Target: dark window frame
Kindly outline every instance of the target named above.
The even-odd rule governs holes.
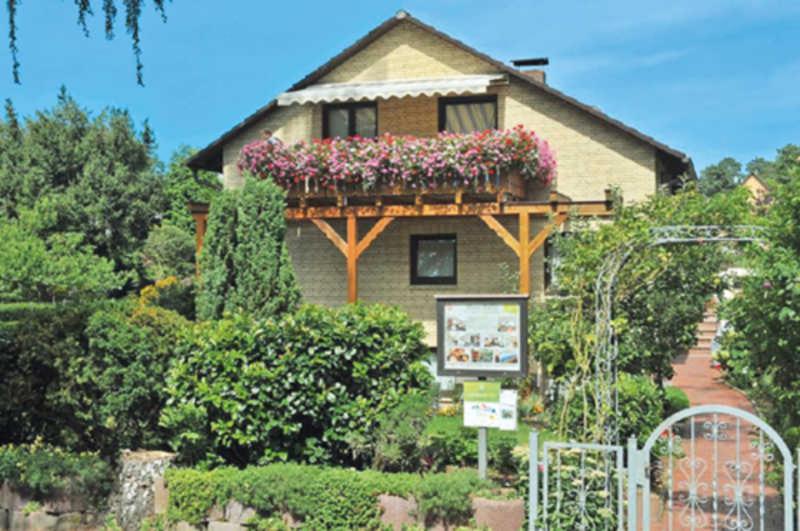
[[[498,111],[498,100],[497,95],[490,95],[461,96],[453,97],[442,97],[438,99],[438,128],[439,132],[446,131],[446,107],[450,104],[488,103],[493,103],[495,108],[493,129],[498,129],[499,118]]]
[[[442,234],[418,234],[410,236],[410,285],[456,285],[458,274],[458,253],[457,234],[453,233],[446,233]],[[452,239],[453,243],[453,275],[445,277],[434,277],[420,276],[418,273],[418,245],[420,241],[442,240],[445,239]]]
[[[352,102],[328,104],[324,104],[322,110],[322,137],[326,139],[331,138],[329,128],[329,111],[337,109],[346,109],[348,112],[348,136],[354,136],[356,129],[356,110],[363,108],[370,108],[374,110],[375,118],[375,136],[378,136],[378,109],[376,101],[368,102]]]

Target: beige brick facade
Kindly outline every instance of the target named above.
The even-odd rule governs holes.
[[[441,293],[462,293],[516,292],[518,261],[516,254],[492,231],[476,217],[443,217],[439,218],[398,218],[382,233],[360,258],[358,283],[360,300],[368,302],[380,302],[398,305],[412,316],[430,325],[435,319],[434,295]],[[304,299],[309,302],[333,306],[344,304],[347,298],[347,278],[345,258],[325,236],[310,222],[290,222],[287,234],[287,242]],[[410,237],[416,234],[457,234],[457,285],[410,285]],[[535,294],[542,295],[544,282],[544,253],[541,248],[531,259],[531,287]],[[499,219],[512,234],[517,234],[517,219],[512,217]],[[332,221],[331,224],[343,238],[345,234],[345,221]],[[372,225],[372,221],[364,220],[359,223],[359,235],[365,234]],[[532,220],[531,230],[534,234],[544,226],[545,220]]]

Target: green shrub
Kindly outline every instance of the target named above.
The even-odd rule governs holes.
[[[31,496],[38,502],[61,497],[74,497],[85,500],[97,508],[102,508],[111,490],[113,480],[111,467],[94,453],[71,453],[55,447],[34,443],[35,444],[15,446],[11,445],[0,446],[0,483],[7,481],[13,488]]]
[[[0,390],[0,443],[26,443],[40,437],[53,444],[75,451],[99,451],[106,457],[114,457],[120,448],[166,447],[165,432],[158,424],[161,408],[166,400],[165,379],[179,335],[187,322],[174,312],[132,300],[113,301],[106,301],[93,306],[59,305],[21,309],[8,316],[11,320],[24,318],[25,326],[15,326],[12,333],[0,335],[0,363],[4,371],[4,380]]]
[[[440,518],[449,523],[466,522],[471,514],[471,494],[492,487],[489,483],[479,480],[474,471],[459,471],[449,474],[432,474],[424,476],[402,473],[384,473],[294,464],[275,464],[263,467],[250,467],[242,470],[223,468],[207,471],[192,469],[171,469],[167,471],[167,481],[170,491],[168,514],[172,521],[183,520],[196,525],[201,523],[215,504],[223,508],[229,500],[235,500],[258,511],[257,524],[270,519],[279,519],[283,513],[288,513],[301,522],[301,529],[378,529],[380,515],[377,499],[380,494],[389,494],[402,497],[414,496],[417,500],[421,517],[430,522]]]
[[[126,299],[92,314],[86,329],[87,348],[63,361],[59,371],[62,381],[57,395],[60,405],[71,412],[71,416],[82,428],[82,446],[98,450],[107,456],[114,457],[120,448],[160,448],[166,446],[167,440],[165,430],[159,426],[159,416],[167,398],[164,376],[168,371],[173,358],[177,339],[189,323],[179,315],[166,309]]]
[[[664,416],[668,417],[678,412],[690,407],[690,402],[688,397],[682,389],[676,387],[670,386],[665,388]]]
[[[248,178],[243,189],[224,191],[211,205],[208,222],[208,230],[201,256],[201,275],[197,301],[198,316],[203,319],[220,318],[226,312],[243,311],[260,318],[275,316],[294,309],[300,300],[300,294],[284,240],[286,225],[284,214],[285,193],[270,180]]]
[[[427,429],[423,442],[423,452],[424,460],[431,470],[443,471],[450,467],[473,467],[477,465],[478,456],[477,451],[478,429],[465,427],[458,423],[448,425],[439,423],[439,426]],[[487,443],[488,464],[491,469],[502,474],[515,474],[518,470],[518,462],[512,450],[517,446],[517,433],[490,429]]]
[[[195,274],[195,249],[196,243],[193,234],[177,226],[169,224],[162,224],[150,230],[142,251],[142,260],[148,277],[153,281],[172,276],[180,278],[190,277]]]
[[[397,405],[401,397],[413,391],[428,389],[431,376],[421,361],[427,358],[429,352],[422,342],[423,330],[398,309],[376,305],[349,305],[338,309],[306,306],[277,320],[260,321],[240,315],[195,326],[179,349],[180,353],[168,379],[170,400],[163,417],[163,424],[174,432],[173,446],[186,462],[195,463],[208,458],[239,465],[295,460],[311,463],[366,464],[363,458],[354,457],[350,443],[359,433],[364,441],[373,436],[379,416]]]
[[[617,419],[620,440],[625,441],[631,436],[636,436],[641,445],[652,432],[664,418],[664,402],[659,388],[649,377],[624,373],[619,373],[617,385],[619,412]],[[578,388],[578,392],[565,404],[564,399],[556,404],[551,415],[550,422],[553,426],[559,425],[566,433],[568,437],[578,437],[587,431],[592,424],[596,409],[594,404],[593,383]]]

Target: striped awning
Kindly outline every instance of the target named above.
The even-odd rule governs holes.
[[[507,81],[506,75],[500,74],[492,75],[471,75],[448,77],[353,83],[340,83],[318,84],[299,90],[281,93],[277,99],[279,106],[288,106],[294,104],[339,102],[384,99],[392,97],[479,94],[485,94],[491,84],[501,84]]]

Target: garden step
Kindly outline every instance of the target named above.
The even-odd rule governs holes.
[[[716,332],[718,326],[718,322],[704,321],[698,324],[698,331],[701,332],[711,331],[712,332]]]
[[[690,348],[688,352],[689,356],[712,356],[710,348],[700,348],[694,347],[696,348]]]
[[[695,345],[693,346],[696,348],[704,348],[711,349],[712,343],[712,339],[698,339]]]

